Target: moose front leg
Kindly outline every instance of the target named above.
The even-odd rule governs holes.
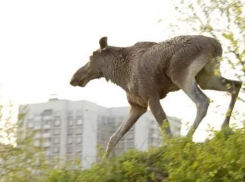
[[[146,107],[142,107],[138,105],[131,105],[130,111],[128,115],[124,121],[122,123],[118,129],[111,137],[107,145],[107,148],[104,155],[102,160],[107,158],[112,150],[116,145],[118,142],[128,131],[135,123],[141,115],[145,113],[147,109]]]
[[[148,103],[151,110],[160,127],[162,128],[162,126],[163,122],[167,122],[167,127],[165,129],[165,134],[170,136],[171,138],[172,136],[172,135],[168,120],[167,119],[166,115],[160,103],[160,99],[156,97],[155,98],[151,98],[149,99],[149,103]]]

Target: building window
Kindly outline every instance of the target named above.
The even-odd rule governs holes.
[[[126,141],[125,144],[126,144],[126,148],[133,148],[134,146],[134,142],[132,141]]]
[[[124,153],[124,151],[119,149],[120,150],[115,150],[115,155],[118,156]]]
[[[161,139],[159,138],[155,138],[153,137],[150,139],[152,144],[156,146],[161,144]]]
[[[134,133],[132,132],[128,132],[126,136],[128,138],[126,139],[132,140],[134,137]]]
[[[115,118],[113,116],[112,118],[108,118],[109,122],[109,124],[115,124]]]
[[[43,131],[44,135],[45,133],[49,133],[51,131],[47,129],[46,129],[44,130]]]
[[[68,117],[71,118],[73,117],[74,113],[73,111],[68,111]]]
[[[103,140],[107,140],[106,135],[106,133],[102,132],[100,135],[100,139]]]
[[[28,128],[32,128],[33,127],[33,123],[29,122],[28,122],[27,126]]]
[[[43,139],[43,142],[48,143],[52,142],[51,141],[51,139],[50,138],[47,138]]]
[[[53,147],[53,153],[59,153],[59,149],[61,149],[57,146],[58,147]]]
[[[74,159],[74,155],[67,155],[67,160],[69,161],[73,161]],[[71,153],[70,151],[69,153]]]
[[[125,120],[125,117],[119,117],[118,122],[121,122]]]
[[[73,120],[71,119],[69,119],[68,124],[68,126],[73,126]]]
[[[76,112],[76,116],[79,117],[83,116],[83,112],[80,110],[79,110]]]
[[[61,116],[61,112],[60,111],[56,111],[55,113],[55,117],[58,118],[62,117]]]
[[[82,134],[82,128],[76,128],[76,134]]]
[[[28,119],[32,119],[30,120],[34,119],[34,116],[36,116],[32,113],[29,113],[28,115]]]
[[[72,137],[68,137],[68,144],[72,144],[73,142],[73,138]]]
[[[82,142],[82,138],[80,137],[76,137],[76,141],[77,143],[81,143]]]
[[[73,128],[68,128],[68,135],[73,135]]]
[[[41,116],[35,116],[34,119],[35,122],[40,122],[41,120]]]
[[[106,121],[106,117],[104,115],[101,119],[102,123],[105,123]]]
[[[67,153],[72,153],[73,151],[73,146],[68,145],[67,148]]]
[[[55,126],[59,126],[61,122],[58,118],[56,121],[55,119]]]
[[[123,150],[124,148],[124,143],[125,142],[121,141],[117,144],[116,148],[119,149]]]
[[[52,115],[52,109],[46,109],[48,110],[44,110],[43,113],[44,116],[48,116]]]
[[[80,146],[76,146],[76,153],[81,153],[82,148],[81,144]]]
[[[53,144],[59,144],[60,142],[60,138],[56,137],[55,137],[53,142],[55,143]]]
[[[51,124],[51,120],[44,120],[43,123],[45,125],[50,125]]]
[[[77,125],[82,125],[83,124],[83,120],[82,119],[78,119],[77,121]]]
[[[40,146],[40,139],[35,139],[34,144],[36,146]]]
[[[54,133],[55,135],[59,135],[60,133],[60,129],[54,129]]]

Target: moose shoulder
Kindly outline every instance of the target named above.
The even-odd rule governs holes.
[[[225,91],[231,93],[231,100],[227,114],[222,127],[229,127],[230,115],[235,103],[241,86],[241,82],[226,79],[221,76],[219,70],[219,62],[217,58],[222,55],[222,48],[219,42],[212,38],[199,35],[194,36],[179,36],[163,42],[158,43],[152,42],[139,42],[130,47],[120,47],[108,46],[106,37],[101,38],[99,42],[100,48],[92,54],[88,63],[76,71],[70,82],[73,86],[78,86],[85,87],[90,80],[103,77],[107,80],[110,80],[121,87],[126,91],[128,101],[131,107],[129,114],[119,128],[111,137],[106,150],[105,157],[107,157],[113,148],[124,134],[130,129],[142,114],[144,114],[149,106],[157,122],[161,126],[164,121],[168,122],[160,101],[163,98],[170,92],[182,89],[191,100],[196,104],[197,110],[197,114],[193,125],[187,135],[192,135],[206,114],[209,104],[209,99],[199,88],[212,90]],[[166,128],[165,133],[172,136],[170,128]]]

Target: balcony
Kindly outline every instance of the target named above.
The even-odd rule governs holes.
[[[35,122],[37,122],[41,121],[41,116],[35,116],[34,119]]]
[[[40,141],[38,140],[37,139],[34,143],[35,146],[40,146]]]
[[[43,116],[43,120],[51,120],[52,118],[52,116],[50,115],[46,116]]]
[[[51,143],[49,142],[44,142],[43,144],[42,142],[42,147],[50,147]]]
[[[52,154],[50,150],[48,150],[45,152],[47,156],[50,156]]]
[[[41,129],[41,125],[36,125],[35,127],[34,125],[34,130],[40,130]]]
[[[35,139],[40,139],[42,136],[43,135],[39,133],[35,135],[34,138]]]
[[[37,133],[34,137],[34,139],[46,138],[50,138],[51,136],[51,134],[49,133]]]
[[[43,138],[47,138],[51,137],[51,134],[49,133],[43,133],[42,136]]]
[[[49,125],[43,125],[43,129],[50,129],[52,127]]]

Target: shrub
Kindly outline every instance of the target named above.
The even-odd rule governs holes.
[[[223,181],[236,182],[245,180],[245,128],[243,128],[230,131],[232,130],[225,130],[217,132],[214,132],[214,137],[205,141],[204,143],[195,143],[189,138],[181,137],[183,138],[168,139],[162,147],[150,149],[148,152],[143,152],[135,150],[132,150],[119,157],[100,164],[93,165],[91,169],[73,172],[71,171],[52,171],[47,178],[46,182],[61,182],[66,181],[73,182],[120,182],[124,181],[133,182],[156,182],[165,181],[188,182],[205,182],[209,181],[212,182]]]

